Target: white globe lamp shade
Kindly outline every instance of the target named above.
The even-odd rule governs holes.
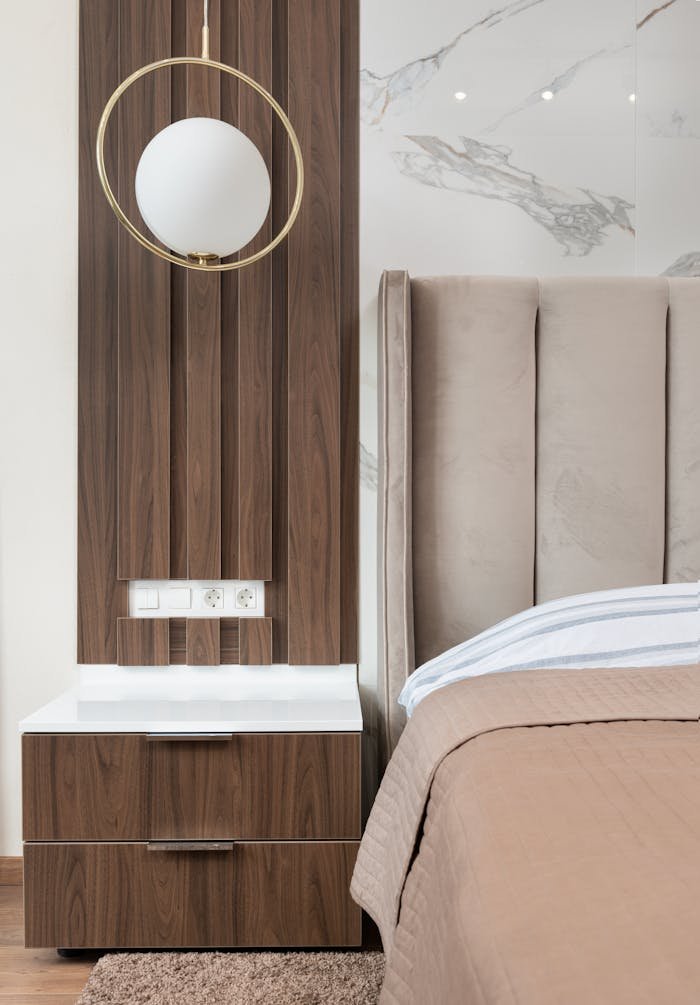
[[[155,236],[168,248],[184,256],[198,257],[205,256],[223,258],[243,248],[258,233],[269,211],[271,192],[270,177],[262,155],[250,139],[232,125],[217,119],[199,117],[181,120],[168,126],[156,135],[145,148],[138,164],[135,181],[136,198],[143,219]]]

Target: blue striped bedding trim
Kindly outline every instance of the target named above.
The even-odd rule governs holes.
[[[655,664],[689,664],[700,660],[700,596],[696,585],[689,593],[686,583],[653,588],[654,593],[643,593],[648,587],[635,588],[641,594],[636,596],[620,591],[605,591],[595,600],[588,594],[556,601],[530,609],[503,621],[479,635],[456,646],[425,664],[410,676],[398,700],[410,714],[419,702],[435,689],[471,676],[548,667],[587,667],[617,661],[617,665],[634,665],[628,661],[638,657],[655,658]],[[567,631],[583,626],[645,618],[652,619],[682,616],[694,613],[698,615],[695,637],[688,641],[688,620],[679,621],[678,635],[683,641],[668,641],[657,645],[610,648],[595,652],[567,653],[565,643],[559,655],[534,656],[530,661],[507,662],[507,649],[514,645],[533,640],[533,650],[537,653],[537,640],[544,641],[545,636],[563,632],[565,642]],[[500,650],[504,650],[504,664],[491,659],[492,666],[474,670],[476,665],[497,655]],[[662,635],[669,631],[667,624]]]

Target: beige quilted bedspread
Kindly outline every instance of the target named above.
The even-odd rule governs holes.
[[[700,1003],[700,667],[634,670],[537,670],[479,678],[449,686],[425,699],[408,724],[384,778],[358,856],[351,892],[380,926],[389,965],[381,1002],[399,1005],[510,1005]]]

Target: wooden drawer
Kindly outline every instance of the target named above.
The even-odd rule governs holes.
[[[124,841],[158,839],[339,840],[360,838],[360,734],[305,734],[239,734],[221,739],[148,737],[142,734],[28,734],[23,736],[23,816],[25,841]]]
[[[243,843],[222,850],[154,849],[146,843],[29,844],[25,846],[25,934],[27,947],[106,948],[250,947],[351,946],[361,943],[361,911],[350,898],[349,888],[358,842]]]

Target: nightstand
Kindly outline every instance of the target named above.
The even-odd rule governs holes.
[[[355,946],[361,943],[361,911],[350,898],[349,886],[361,831],[360,788],[361,721],[354,668],[241,668],[196,675],[191,671],[152,673],[100,670],[76,692],[65,695],[22,723],[26,945],[71,948],[290,947]],[[167,683],[166,697],[153,697]]]

